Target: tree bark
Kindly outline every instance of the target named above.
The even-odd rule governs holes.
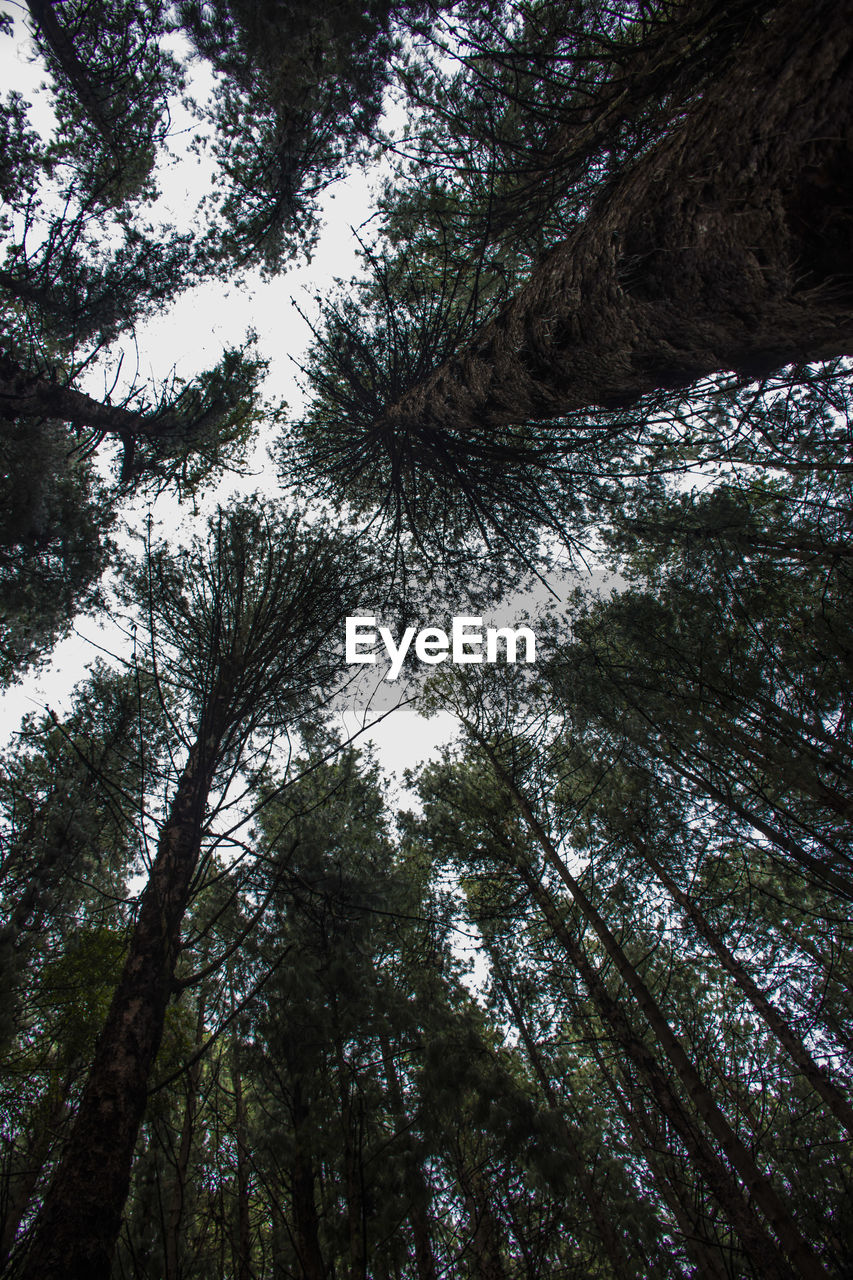
[[[522,855],[518,853],[516,865],[520,876],[540,908],[553,933],[577,971],[614,1043],[636,1068],[670,1127],[680,1139],[694,1167],[710,1189],[755,1271],[764,1280],[790,1280],[796,1273],[805,1276],[814,1274],[826,1280],[824,1272],[792,1271],[730,1171],[696,1124],[672,1086],[665,1069],[631,1025],[625,1013],[564,923],[550,896]]]
[[[645,1109],[631,1105],[608,1069],[593,1039],[590,1039],[590,1048],[600,1072],[627,1126],[646,1162],[661,1196],[673,1215],[685,1247],[696,1267],[697,1280],[727,1280],[718,1254],[700,1230],[696,1209],[679,1180],[671,1176],[663,1151],[665,1145]]]
[[[812,1087],[819,1095],[835,1117],[853,1138],[853,1107],[822,1066],[816,1062],[802,1041],[733,954],[690,896],[679,887],[644,842],[638,847],[642,857],[673,899],[679,906],[725,970],[729,974]]]
[[[524,795],[489,746],[478,737],[480,744],[489,756],[496,774],[513,797],[529,830],[542,850],[548,863],[565,885],[642,1011],[698,1114],[743,1182],[803,1280],[826,1280],[826,1273],[767,1177],[758,1167],[751,1153],[718,1106],[642,978],[630,962],[605,922],[580,885],[568,870]]]
[[[139,437],[160,438],[179,431],[202,432],[221,418],[227,407],[223,399],[218,398],[195,419],[185,420],[171,408],[141,412],[97,400],[72,386],[25,368],[7,356],[0,354],[0,420],[35,419],[52,419],[67,423],[75,429],[94,431],[124,439]]]
[[[444,430],[462,454],[467,433],[555,417],[590,406],[623,407],[656,390],[684,386],[718,370],[735,370],[752,378],[793,362],[828,358],[849,352],[853,343],[853,225],[848,211],[853,195],[853,159],[850,142],[853,113],[853,0],[786,1],[739,47],[728,70],[688,110],[685,120],[598,198],[579,230],[545,256],[521,291],[466,347],[394,403],[370,426],[369,438],[388,447],[405,436],[427,449]]]
[[[438,1273],[432,1247],[429,1215],[426,1205],[431,1192],[420,1162],[405,1166],[405,1176],[411,1198],[411,1205],[408,1214],[413,1240],[418,1280],[438,1280]],[[409,1123],[398,1078],[388,1035],[381,1023],[377,1032],[388,1094],[395,1120],[401,1129]]]
[[[188,1171],[195,1125],[198,1091],[203,1061],[199,1055],[191,1064],[186,1074],[186,1098],[176,1161],[173,1187],[166,1213],[164,1233],[165,1280],[180,1280],[183,1222]],[[196,1030],[195,1049],[199,1050],[204,1043],[206,998],[203,990],[199,999]]]
[[[589,1210],[596,1230],[616,1276],[641,1278],[642,1274],[636,1267],[636,1259],[627,1257],[622,1237],[609,1217],[606,1204],[599,1194],[590,1172],[579,1154],[582,1150],[581,1134],[563,1114],[563,1110],[534,1038],[498,957],[496,948],[486,941],[486,947],[498,980],[499,987],[507,1001],[529,1061],[548,1105],[561,1118],[566,1140],[566,1152],[572,1178],[578,1185]]]
[[[237,1235],[234,1271],[235,1280],[252,1280],[250,1226],[248,1124],[244,1098],[240,1060],[239,1044],[236,1037],[232,1047],[232,1074],[235,1104],[235,1132],[237,1155],[236,1199],[237,1203]]]
[[[222,726],[210,726],[192,748],[159,840],[149,880],[142,895],[126,963],[102,1031],[66,1151],[56,1171],[36,1223],[33,1242],[20,1273],[21,1280],[109,1280],[111,1261],[128,1191],[135,1143],[146,1105],[149,1074],[160,1043],[180,942],[180,930],[200,849],[202,825]]]

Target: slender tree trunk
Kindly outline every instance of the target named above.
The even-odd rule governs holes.
[[[234,1270],[235,1280],[252,1280],[249,1202],[249,1162],[247,1117],[244,1099],[238,1040],[234,1040],[232,1048],[232,1078],[235,1102],[235,1133],[237,1152],[237,1184],[236,1189],[237,1211],[237,1246]]]
[[[835,1084],[825,1069],[817,1063],[783,1016],[773,1005],[740,963],[688,894],[680,888],[644,842],[638,846],[642,857],[680,907],[725,970],[732,978],[799,1069],[833,1114],[853,1137],[853,1106]]]
[[[56,1137],[55,1130],[65,1115],[70,1082],[66,1079],[52,1081],[49,1090],[50,1095],[36,1113],[34,1130],[19,1159],[14,1161],[10,1174],[6,1210],[0,1233],[0,1269],[5,1265],[14,1247],[20,1227]]]
[[[487,940],[486,944],[499,985],[509,1005],[528,1058],[547,1102],[556,1115],[560,1115],[565,1133],[567,1158],[572,1178],[580,1188],[601,1241],[617,1277],[633,1276],[641,1280],[644,1274],[636,1269],[635,1260],[627,1257],[621,1235],[617,1233],[607,1208],[594,1185],[593,1179],[580,1154],[583,1148],[581,1135],[565,1116],[551,1079],[544,1065],[538,1048],[495,949]]]
[[[179,1280],[180,1275],[183,1234],[183,1221],[188,1173],[195,1123],[198,1089],[201,1076],[202,1060],[199,1056],[190,1066],[186,1073],[186,1097],[175,1167],[173,1188],[166,1213],[164,1250],[166,1280]],[[202,990],[199,1000],[195,1046],[197,1051],[204,1042],[205,995]]]
[[[22,1280],[109,1280],[111,1260],[129,1187],[134,1147],[146,1104],[149,1073],[160,1044],[180,940],[180,930],[200,849],[202,823],[222,727],[210,726],[191,751],[160,837],[149,880],[142,896],[126,962],[101,1034],[66,1151],[56,1171],[36,1223],[33,1242],[20,1273]]]
[[[600,975],[590,962],[585,952],[566,927],[558,910],[523,855],[518,854],[516,866],[520,876],[539,906],[553,933],[581,978],[603,1022],[609,1029],[614,1042],[635,1066],[672,1130],[681,1140],[696,1170],[704,1179],[737,1236],[745,1254],[762,1280],[790,1280],[794,1274],[744,1195],[734,1176],[696,1124],[670,1083],[668,1074],[654,1054],[637,1034],[620,1005],[608,990]]]
[[[720,369],[760,376],[786,364],[847,354],[853,340],[850,125],[853,120],[853,67],[850,56],[853,9],[850,0],[786,0],[740,44],[728,69],[687,110],[684,120],[595,201],[581,228],[543,258],[522,290],[468,346],[386,410],[370,429],[377,442],[404,433],[429,448],[436,431],[446,430],[460,456],[468,432],[555,417],[593,405],[624,406],[657,389],[683,386]]]
[[[670,1175],[661,1152],[665,1145],[654,1131],[650,1117],[644,1108],[631,1106],[608,1069],[592,1037],[590,1041],[591,1050],[602,1076],[626,1124],[646,1162],[662,1198],[673,1215],[687,1251],[696,1266],[698,1280],[727,1280],[721,1261],[700,1228],[695,1208],[690,1202],[682,1182]]]
[[[462,1191],[470,1226],[470,1254],[471,1258],[470,1273],[472,1280],[507,1280],[503,1260],[500,1225],[489,1205],[488,1192],[477,1169],[466,1169],[463,1153],[459,1150],[457,1176]]]
[[[699,1075],[648,988],[623,951],[607,925],[580,885],[569,872],[526,799],[497,758],[487,747],[496,771],[513,796],[531,833],[539,844],[549,864],[566,886],[645,1016],[698,1113],[736,1171],[804,1280],[825,1280],[826,1272],[797,1228],[789,1212],[777,1195],[769,1179],[759,1169],[751,1153],[730,1124]]]
[[[357,1108],[353,1106],[350,1088],[350,1074],[339,1035],[336,1030],[334,1045],[338,1083],[343,1150],[344,1186],[346,1200],[351,1274],[353,1280],[367,1280],[367,1244],[362,1179],[360,1141],[356,1141],[356,1134],[360,1140],[361,1130],[360,1118]]]
[[[411,1203],[408,1215],[413,1239],[418,1280],[439,1280],[432,1247],[429,1214],[426,1207],[430,1193],[428,1184],[419,1163],[406,1164],[406,1176],[409,1184]],[[396,1121],[401,1128],[408,1120],[388,1036],[384,1028],[380,1026],[378,1034],[388,1094]]]

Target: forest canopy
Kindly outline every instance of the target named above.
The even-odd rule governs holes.
[[[7,89],[0,114],[0,683],[55,690],[7,733],[0,760],[0,1274],[30,1280],[842,1280],[853,1274],[853,701],[853,385],[853,5],[847,0],[398,0],[29,1],[0,8],[0,36],[39,78],[35,90]],[[399,778],[382,771],[369,732],[395,715],[352,667],[347,620],[369,617],[403,635],[509,612],[536,639],[532,661],[437,662],[405,685],[405,704],[454,723],[454,739]],[[306,301],[291,280],[326,251],[330,200],[355,180],[372,193],[370,215],[354,233],[359,271]],[[295,305],[311,330],[306,349],[270,353],[269,332],[229,330],[228,310],[265,288]],[[154,330],[185,304],[217,352],[191,372],[157,353]],[[113,628],[66,697],[54,652],[84,614]],[[283,404],[276,372],[290,357],[300,368],[301,403]]]

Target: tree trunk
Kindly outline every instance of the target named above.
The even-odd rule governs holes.
[[[529,1061],[549,1106],[561,1118],[566,1140],[566,1152],[572,1178],[576,1182],[587,1205],[602,1244],[617,1277],[642,1277],[642,1270],[638,1271],[634,1259],[627,1258],[622,1237],[609,1217],[607,1208],[594,1185],[593,1179],[580,1154],[583,1148],[581,1135],[565,1116],[551,1079],[541,1058],[539,1050],[498,957],[496,948],[486,941],[486,946],[498,980],[498,984],[507,1001]]]
[[[416,1162],[409,1166],[408,1161],[405,1166],[405,1175],[411,1200],[411,1206],[408,1214],[414,1246],[416,1268],[418,1280],[439,1280],[432,1246],[429,1216],[426,1206],[429,1198],[429,1187],[420,1163]],[[395,1119],[401,1129],[409,1124],[387,1033],[381,1023],[377,1031],[389,1099]]]
[[[237,1211],[237,1243],[234,1270],[235,1280],[252,1280],[249,1202],[249,1162],[247,1117],[243,1092],[238,1040],[234,1040],[232,1048],[232,1075],[235,1104],[235,1133],[237,1153],[237,1182],[236,1189]]]
[[[121,152],[116,135],[115,125],[108,120],[104,112],[102,99],[92,82],[89,72],[77,55],[73,42],[59,21],[50,0],[27,0],[27,8],[47,47],[52,53],[67,79],[86,115],[118,162],[120,162]]]
[[[52,1075],[47,1094],[35,1111],[33,1130],[18,1162],[13,1154],[4,1216],[0,1233],[0,1270],[4,1267],[15,1246],[18,1232],[56,1137],[56,1130],[65,1116],[70,1083],[70,1078],[60,1080]]]
[[[701,1231],[695,1207],[691,1204],[680,1181],[670,1175],[664,1153],[667,1145],[656,1132],[646,1108],[631,1106],[603,1060],[592,1036],[589,1042],[591,1052],[625,1122],[645,1160],[663,1200],[672,1213],[685,1246],[696,1267],[697,1280],[727,1280],[719,1255]]]
[[[853,1137],[853,1106],[835,1084],[826,1070],[815,1061],[800,1038],[757,985],[687,893],[681,890],[646,845],[638,846],[644,860],[688,918],[701,938],[707,943],[715,957],[744,994],[812,1087],[824,1101],[832,1113]]]
[[[47,418],[67,423],[75,429],[117,436],[123,440],[138,437],[158,438],[177,432],[189,431],[201,434],[222,417],[227,407],[223,399],[218,398],[195,419],[185,420],[172,407],[143,412],[97,400],[65,382],[57,381],[43,373],[25,368],[7,356],[0,354],[0,420],[37,419]]]
[[[542,259],[526,285],[470,343],[387,409],[369,430],[376,442],[407,436],[431,452],[438,432],[447,431],[455,456],[464,456],[466,435],[494,428],[557,417],[588,406],[623,407],[658,389],[682,387],[718,370],[736,370],[752,378],[787,364],[847,354],[853,344],[853,240],[849,208],[853,194],[853,162],[849,139],[853,119],[852,0],[788,0],[742,42],[726,72],[687,111],[686,118],[595,201],[581,228]]]
[[[202,1060],[200,1056],[191,1063],[186,1075],[186,1099],[175,1166],[174,1181],[170,1201],[167,1208],[164,1231],[165,1280],[179,1280],[183,1233],[183,1220],[188,1171],[195,1123],[198,1089],[201,1076]],[[196,1031],[195,1050],[199,1050],[204,1042],[205,994],[202,990],[199,1000]]]
[[[315,1198],[315,1175],[310,1152],[304,1132],[310,1111],[303,1101],[301,1082],[297,1079],[294,1085],[292,1106],[293,1136],[295,1153],[291,1165],[291,1195],[294,1223],[294,1238],[298,1263],[305,1280],[326,1280],[328,1272],[320,1249],[317,1208]]]
[[[794,1274],[759,1220],[730,1171],[701,1131],[672,1087],[667,1073],[655,1055],[635,1032],[623,1010],[566,926],[549,895],[522,854],[518,854],[516,865],[518,872],[580,977],[615,1044],[635,1066],[674,1133],[680,1138],[691,1161],[715,1197],[757,1274],[764,1280],[790,1280]],[[821,1269],[813,1273],[800,1269],[798,1274],[826,1277]]]
[[[642,1011],[698,1113],[736,1171],[804,1280],[826,1280],[826,1273],[768,1179],[758,1167],[751,1153],[730,1124],[701,1078],[642,978],[630,962],[607,925],[580,885],[569,872],[523,794],[516,786],[496,757],[492,756],[493,764],[502,780],[512,793],[529,829],[544,853],[549,864],[566,886]]]
[[[202,824],[220,734],[213,730],[203,733],[191,751],[160,837],[149,880],[143,892],[126,962],[100,1037],[68,1145],[57,1169],[36,1222],[33,1242],[21,1271],[21,1280],[109,1280],[111,1260],[129,1187],[134,1147],[146,1105],[148,1078],[159,1046],[180,942],[180,930],[200,849]]]

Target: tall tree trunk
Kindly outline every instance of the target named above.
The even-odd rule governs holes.
[[[678,886],[644,841],[638,847],[642,857],[679,906],[725,970],[730,975],[806,1079],[827,1105],[832,1113],[853,1137],[853,1107],[823,1067],[815,1061],[802,1041],[733,954],[690,896]]]
[[[199,1055],[191,1064],[186,1073],[185,1103],[175,1167],[172,1191],[166,1211],[164,1231],[165,1280],[180,1280],[183,1233],[183,1226],[188,1170],[195,1124],[198,1090],[203,1062]],[[204,1042],[206,999],[203,990],[199,998],[196,1032],[195,1049],[199,1050]]]
[[[711,779],[691,768],[680,765],[673,758],[667,758],[665,764],[711,799],[719,803],[737,817],[763,834],[779,852],[787,853],[800,870],[848,901],[853,901],[853,879],[839,872],[826,861],[816,857],[799,842],[737,798],[729,786],[725,791]]]
[[[826,1273],[767,1177],[758,1167],[751,1153],[716,1103],[639,973],[630,962],[607,925],[579,883],[571,874],[523,794],[487,744],[483,744],[498,775],[512,794],[528,828],[542,850],[549,864],[565,885],[642,1011],[698,1113],[736,1171],[804,1280],[825,1280]]]
[[[609,1029],[614,1043],[636,1068],[673,1132],[678,1135],[691,1161],[710,1189],[739,1240],[745,1254],[762,1280],[790,1280],[794,1274],[744,1195],[736,1179],[697,1125],[672,1087],[668,1074],[655,1055],[637,1034],[619,1003],[610,993],[600,975],[566,926],[550,896],[523,855],[518,852],[516,864],[518,872],[580,977],[604,1025]],[[815,1273],[825,1280],[822,1269]],[[799,1269],[798,1274],[809,1274]]]
[[[566,1141],[565,1146],[571,1176],[580,1188],[582,1196],[588,1207],[596,1230],[616,1276],[623,1277],[631,1275],[641,1280],[643,1272],[635,1267],[636,1260],[627,1258],[622,1237],[615,1228],[604,1203],[580,1154],[583,1148],[581,1135],[565,1115],[536,1043],[494,946],[487,941],[486,945],[500,988],[507,1001],[529,1061],[545,1098],[554,1113],[561,1116]]]
[[[589,1041],[590,1049],[602,1076],[639,1150],[643,1155],[662,1198],[673,1215],[687,1251],[696,1266],[698,1280],[727,1280],[721,1260],[701,1229],[695,1206],[691,1204],[681,1180],[671,1176],[665,1154],[666,1144],[655,1130],[647,1110],[630,1104],[606,1065],[592,1036]]]
[[[70,1084],[70,1078],[60,1079],[52,1076],[47,1095],[36,1109],[33,1129],[18,1160],[13,1151],[8,1192],[5,1198],[5,1212],[0,1233],[0,1268],[4,1267],[14,1247],[20,1227],[56,1137],[55,1131],[65,1115]]]
[[[148,1079],[160,1043],[180,941],[180,930],[200,849],[203,820],[222,726],[209,725],[192,748],[160,837],[149,880],[143,893],[128,956],[99,1040],[66,1151],[57,1169],[36,1222],[33,1242],[20,1273],[22,1280],[109,1280],[111,1260],[129,1187],[133,1151],[146,1104]]]
[[[405,1175],[411,1200],[411,1207],[408,1214],[415,1251],[415,1262],[418,1280],[439,1280],[432,1246],[429,1216],[427,1208],[430,1192],[420,1162],[405,1163]],[[396,1122],[401,1129],[409,1123],[386,1029],[380,1025],[378,1035],[388,1095]]]
[[[239,1048],[236,1037],[232,1046],[232,1077],[235,1105],[235,1133],[237,1153],[237,1181],[236,1190],[237,1212],[237,1242],[234,1272],[235,1280],[252,1280],[249,1202],[249,1163],[247,1115],[244,1100]]]
[[[309,1109],[304,1102],[301,1082],[297,1079],[293,1087],[293,1098],[291,1110],[293,1125],[294,1154],[291,1164],[291,1195],[294,1223],[294,1236],[298,1262],[305,1280],[326,1280],[328,1271],[320,1249],[318,1216],[315,1195],[315,1174],[306,1132]]]
[[[470,1227],[470,1274],[473,1280],[506,1280],[506,1273],[503,1261],[500,1224],[490,1208],[487,1190],[477,1168],[469,1169],[465,1167],[464,1153],[459,1149],[457,1156],[457,1177],[462,1191]]]
[[[370,428],[376,442],[406,434],[429,450],[437,432],[446,430],[459,457],[469,432],[555,417],[593,405],[624,406],[657,389],[686,385],[717,370],[736,370],[753,377],[790,363],[848,353],[853,343],[853,241],[849,209],[853,190],[850,126],[853,121],[852,0],[788,0],[743,40],[729,67],[687,110],[684,120],[594,202],[581,228],[545,256],[521,291],[472,342],[397,401]]]

